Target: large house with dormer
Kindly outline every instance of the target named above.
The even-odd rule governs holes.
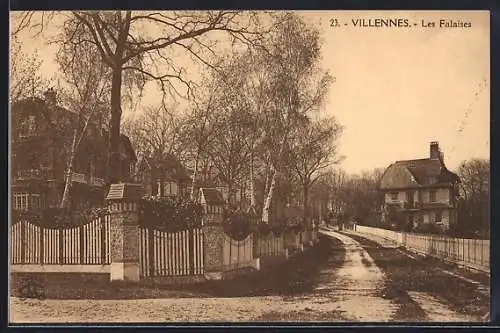
[[[41,99],[37,97],[24,99],[14,103],[11,107],[11,194],[12,210],[37,210],[54,207],[59,207],[63,194],[69,154],[75,131],[82,119],[77,113],[60,106],[57,102],[57,94],[53,89],[49,89]],[[96,120],[89,123],[86,134],[78,148],[74,161],[72,178],[71,207],[73,211],[103,204],[107,186],[106,182],[108,162],[108,133],[100,121]],[[121,167],[124,181],[130,181],[130,170],[136,159],[135,154],[128,137],[121,135],[120,145]]]
[[[402,216],[406,225],[417,227],[423,224],[435,224],[443,230],[447,230],[456,223],[457,219],[456,204],[457,206],[459,177],[447,169],[444,162],[444,155],[440,150],[438,142],[430,142],[429,158],[398,161],[390,165],[385,171],[380,182],[380,189],[385,195],[382,222],[390,223],[390,210],[396,210]]]

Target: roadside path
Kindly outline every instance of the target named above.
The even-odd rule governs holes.
[[[341,241],[346,251],[345,258],[342,266],[335,272],[329,276],[327,281],[323,281],[317,284],[316,291],[329,292],[334,301],[339,305],[339,309],[347,314],[351,320],[358,321],[376,321],[385,322],[390,321],[397,308],[398,307],[389,300],[384,298],[381,292],[385,283],[386,278],[382,271],[378,268],[371,256],[364,250],[360,243],[349,237],[336,232],[328,231],[323,231],[324,234],[330,237],[334,237]]]
[[[426,263],[406,257],[397,249],[383,248],[357,235],[347,235],[337,232],[322,230],[320,247],[302,261],[287,269],[279,268],[269,276],[265,274],[251,277],[263,283],[255,288],[230,291],[227,280],[218,286],[227,292],[188,298],[112,299],[72,299],[22,300],[15,297],[10,298],[10,321],[16,323],[130,323],[153,322],[159,323],[196,322],[348,322],[356,321],[369,322],[413,321],[420,322],[437,322],[456,321],[463,322],[480,321],[477,314],[485,308],[485,299],[476,295],[467,282],[435,270]],[[234,283],[241,285],[242,280]]]

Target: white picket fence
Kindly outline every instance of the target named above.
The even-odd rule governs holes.
[[[84,225],[71,228],[48,228],[39,226],[24,220],[18,222],[12,225],[11,230],[11,264],[16,265],[97,265],[105,265],[110,263],[110,221],[109,216],[97,218]]]
[[[256,252],[256,257],[273,257],[280,256],[285,254],[284,238],[283,234],[276,236],[271,231],[268,235],[259,237],[256,249],[257,253]]]
[[[393,241],[402,246],[420,253],[455,262],[455,263],[488,272],[490,271],[490,240],[455,238],[437,235],[428,235],[394,231],[378,228],[357,225],[356,230],[358,232],[379,236]]]
[[[146,277],[158,277],[198,275],[203,274],[203,234],[201,228],[176,232],[166,232],[148,228],[139,228],[140,232],[139,251],[140,275]]]
[[[40,226],[25,220],[17,222],[11,226],[10,263],[20,269],[27,265],[34,271],[45,271],[49,265],[53,269],[72,271],[78,268],[79,272],[96,272],[96,266],[100,267],[98,272],[108,272],[111,261],[111,235],[110,216],[106,215],[95,219],[84,225],[68,228],[49,228]],[[204,241],[202,228],[172,232],[166,232],[141,226],[138,230],[139,236],[139,264],[141,277],[160,277],[199,276],[204,274]],[[290,250],[303,249],[303,245],[317,238],[317,234],[308,230],[301,233],[286,233],[275,236],[272,232],[265,236],[250,235],[243,240],[237,241],[224,234],[223,249],[223,270],[228,271],[248,267],[256,267],[258,258],[286,257]]]
[[[238,269],[249,267],[253,267],[253,235],[249,235],[243,240],[235,240],[226,234],[224,235],[223,252],[223,267],[224,271],[228,271]]]

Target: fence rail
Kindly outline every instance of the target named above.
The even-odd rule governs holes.
[[[201,228],[170,233],[157,230],[150,228],[139,228],[140,236],[139,247],[140,255],[139,259],[140,265],[140,275],[146,277],[176,276],[199,275],[203,274],[203,234]]]
[[[63,229],[57,229],[45,228],[31,223],[27,221],[21,221],[13,225],[11,229],[11,264],[31,264],[54,265],[73,264],[77,265],[94,264],[98,264],[105,265],[110,263],[110,239],[109,216],[104,216],[96,219],[84,225],[78,227]]]
[[[463,265],[489,272],[490,266],[490,241],[488,240],[455,238],[437,235],[426,235],[403,232],[399,232],[378,228],[363,226],[357,226],[356,231],[374,235],[394,241],[405,247],[415,251],[442,259],[453,261]]]

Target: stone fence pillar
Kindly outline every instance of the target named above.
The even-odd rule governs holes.
[[[202,228],[203,232],[204,262],[205,278],[208,280],[219,280],[223,278],[223,257],[224,235],[224,231],[222,226],[223,218],[221,213],[214,212],[212,213],[206,213],[203,219],[203,224]]]
[[[139,272],[140,268],[139,263],[139,213],[138,209],[139,202],[143,195],[143,190],[140,184],[119,183],[111,185],[106,200],[108,206],[110,211],[110,236],[111,242],[110,246],[111,256],[110,280],[126,280],[137,281],[140,277]]]

